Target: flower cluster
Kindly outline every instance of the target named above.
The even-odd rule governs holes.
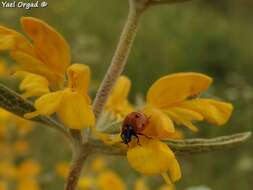
[[[27,118],[32,118],[41,115],[49,116],[56,114],[58,118],[67,128],[81,130],[82,128],[93,127],[95,132],[95,117],[91,105],[92,101],[88,94],[90,79],[90,70],[88,66],[83,64],[71,64],[70,48],[64,38],[50,26],[44,22],[38,19],[29,17],[22,17],[21,22],[23,29],[32,42],[21,34],[11,29],[1,26],[0,29],[0,50],[8,51],[13,59],[18,63],[14,70],[21,74],[23,79],[20,85],[20,90],[23,91],[23,97],[28,98],[33,96],[38,97],[34,103],[36,111],[23,115]],[[212,79],[208,76],[203,74],[191,72],[173,74],[164,76],[159,79],[152,84],[147,93],[145,105],[139,111],[143,112],[150,120],[143,131],[143,136],[140,137],[140,144],[135,140],[131,141],[127,150],[127,157],[128,161],[133,168],[139,172],[146,175],[151,175],[158,174],[162,175],[168,184],[181,179],[181,172],[179,164],[173,152],[164,141],[179,136],[175,126],[180,125],[184,126],[195,132],[198,131],[195,122],[205,121],[211,124],[219,126],[225,124],[231,116],[233,107],[230,103],[206,98],[200,98],[201,93],[207,90],[212,83]],[[125,76],[121,76],[114,87],[106,104],[106,112],[110,112],[118,121],[122,121],[129,113],[135,110],[134,106],[127,100],[131,85],[131,81]],[[109,181],[118,185],[116,189],[124,189],[121,184],[120,180],[116,180],[115,174],[111,172],[107,172],[98,180],[100,185]],[[58,170],[65,176],[66,170],[59,165]],[[104,135],[95,135],[100,138]]]
[[[92,190],[90,189],[99,190],[112,190],[110,189],[124,190],[128,189],[127,186],[128,186],[124,179],[116,172],[111,169],[110,168],[110,161],[100,155],[99,155],[92,160],[85,169],[85,173],[83,174],[82,175],[78,184],[78,189],[81,190]],[[68,171],[70,166],[68,162],[66,161],[59,161],[55,166],[55,174],[59,177],[63,179],[66,179]],[[148,190],[150,189],[147,182],[147,179],[146,179],[142,177],[137,179],[136,179],[134,183],[132,185],[134,190]],[[162,189],[170,190],[174,190],[174,188],[170,187],[167,186],[169,185],[162,185],[162,186],[157,189],[160,190],[164,190]]]
[[[39,190],[40,186],[37,178],[40,173],[41,167],[38,163],[30,158],[29,153],[30,149],[29,144],[26,137],[32,131],[33,127],[31,123],[25,120],[11,114],[0,108],[0,153],[1,151],[0,160],[0,190],[6,190],[14,187],[19,190],[23,190],[27,189],[34,190]]]

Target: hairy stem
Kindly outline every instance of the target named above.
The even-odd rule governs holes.
[[[169,140],[165,142],[173,151],[176,155],[188,155],[200,153],[215,152],[213,151],[223,150],[236,147],[238,145],[243,143],[248,140],[251,136],[251,132],[245,132],[243,133],[238,133],[230,135],[207,139],[193,139],[173,140]],[[93,142],[92,146],[94,151],[101,153],[113,155],[125,155],[127,150],[122,148],[122,144],[111,146],[113,145],[99,144],[99,142]]]
[[[121,74],[126,64],[129,53],[136,35],[136,33],[140,17],[143,10],[138,7],[137,5],[138,4],[131,2],[136,0],[134,0],[130,0],[130,9],[128,17],[123,30],[117,47],[110,65],[97,93],[95,99],[93,106],[93,110],[97,119],[99,118],[109,95],[116,81]]]
[[[68,175],[65,187],[65,190],[75,190],[77,187],[79,179],[81,175],[84,163],[87,158],[89,154],[89,152],[87,149],[83,149],[84,148],[80,147],[81,146],[77,147],[73,154],[73,157],[69,173],[69,175]]]
[[[0,83],[0,107],[18,116],[23,117],[24,114],[27,113],[35,111],[35,109],[32,103],[27,100],[23,98],[18,94],[4,85]],[[43,124],[51,128],[55,129],[61,133],[66,137],[69,138],[69,135],[65,128],[58,122],[54,120],[51,118],[44,116],[38,116],[32,119],[32,120]]]

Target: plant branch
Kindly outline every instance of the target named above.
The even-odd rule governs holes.
[[[79,178],[80,178],[83,167],[83,165],[88,156],[90,152],[89,151],[89,147],[87,146],[77,146],[73,153],[73,157],[70,169],[69,174],[67,178],[66,184],[65,186],[65,190],[75,190],[78,184]]]
[[[14,114],[23,118],[23,114],[35,111],[35,109],[30,101],[26,100],[23,98],[18,94],[4,85],[0,83],[0,107]],[[48,117],[40,115],[30,120],[35,121],[41,123],[62,133],[65,137],[69,138],[69,135],[65,128],[59,123],[56,121]]]
[[[121,74],[126,64],[129,53],[136,35],[137,29],[141,14],[143,11],[143,7],[141,7],[139,1],[144,1],[142,0],[130,0],[130,7],[128,17],[126,22],[119,40],[118,46],[117,47],[110,65],[96,95],[95,100],[93,106],[93,110],[97,119],[99,118],[103,110],[104,106],[111,91],[116,81]],[[138,1],[138,3],[135,2]]]
[[[229,148],[233,148],[240,144],[244,143],[246,141],[251,137],[251,132],[245,132],[243,133],[237,133],[232,135],[222,136],[214,138],[206,139],[203,138],[199,139],[194,139],[174,140],[170,140],[166,141],[166,142],[176,155],[187,155],[192,154],[203,153],[212,152],[220,150],[224,150]],[[127,150],[122,148],[122,145],[116,145],[112,146],[112,145],[99,144],[99,142],[93,142],[92,146],[94,147],[93,149],[98,152],[106,154],[117,155],[125,155]]]

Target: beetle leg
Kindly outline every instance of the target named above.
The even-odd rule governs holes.
[[[150,137],[142,133],[138,133],[138,135],[141,135],[149,139],[152,139],[152,137]]]
[[[122,141],[120,142],[128,146],[126,147],[129,148],[129,144],[124,142],[125,141]]]
[[[137,143],[140,147],[141,146],[139,138],[137,134],[134,134],[134,135],[137,139]]]

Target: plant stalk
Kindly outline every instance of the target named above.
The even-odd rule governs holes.
[[[97,119],[99,118],[103,110],[104,106],[113,87],[116,81],[121,74],[126,64],[129,53],[136,35],[137,30],[140,17],[144,9],[140,7],[140,3],[136,3],[136,1],[144,1],[142,0],[130,0],[130,7],[128,17],[126,22],[119,40],[119,42],[113,57],[111,63],[103,80],[96,95],[93,106],[93,110],[95,115]]]
[[[81,175],[84,163],[87,158],[89,154],[89,151],[84,149],[81,147],[77,147],[76,150],[74,149],[73,157],[69,173],[69,175],[68,175],[65,187],[65,190],[75,190],[77,187],[79,179]]]

